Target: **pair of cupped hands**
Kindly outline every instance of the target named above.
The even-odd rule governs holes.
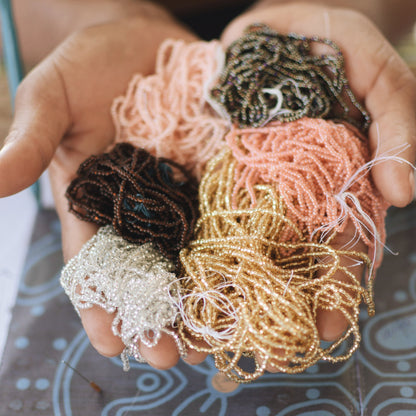
[[[191,42],[198,38],[158,6],[144,3],[141,14],[84,29],[70,36],[28,74],[19,87],[16,95],[14,120],[0,156],[0,197],[11,195],[31,185],[48,166],[57,211],[62,224],[63,253],[66,261],[78,253],[84,243],[96,233],[97,226],[80,220],[68,212],[68,205],[64,194],[79,165],[91,155],[103,153],[114,139],[115,132],[110,113],[111,103],[116,96],[123,94],[132,75],[139,72],[146,75],[154,72],[155,57],[159,44],[166,38],[180,38]],[[377,28],[364,16],[354,11],[315,5],[292,3],[283,5],[259,5],[233,20],[226,28],[220,38],[225,48],[240,35],[250,23],[265,23],[282,34],[291,32],[312,36],[329,37],[339,45],[345,55],[346,71],[352,90],[360,101],[364,103],[373,119],[369,131],[369,142],[372,153],[384,153],[401,145],[408,144],[399,156],[413,164],[415,158],[416,132],[416,81],[410,70]],[[410,164],[387,161],[374,166],[372,173],[375,184],[385,199],[392,205],[403,207],[412,200],[414,192],[414,175]],[[113,335],[111,328],[113,316],[98,307],[80,311],[82,322],[93,346],[103,355],[112,356],[121,353],[124,347],[120,339]],[[174,366],[180,358],[173,338],[165,334],[155,347],[140,346],[142,356],[154,367],[164,369]],[[329,340],[336,338],[345,330],[346,320],[337,311],[318,311],[317,324],[322,339]],[[333,245],[340,247],[354,238],[354,229],[348,229],[333,241]],[[192,365],[205,360],[206,355],[190,348],[185,360]],[[351,268],[359,280],[362,275],[362,268],[349,262],[348,258],[343,258],[343,264]],[[366,251],[366,246],[359,241],[353,250]]]

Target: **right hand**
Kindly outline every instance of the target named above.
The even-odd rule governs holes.
[[[33,184],[48,166],[56,207],[62,226],[62,242],[65,261],[77,254],[85,242],[91,238],[97,230],[97,226],[80,220],[68,211],[68,204],[64,194],[80,163],[92,155],[103,153],[109,144],[114,140],[115,132],[110,112],[112,100],[124,92],[132,75],[139,72],[145,75],[153,73],[156,54],[159,44],[166,38],[179,38],[189,41],[197,40],[195,36],[175,22],[172,17],[158,7],[145,2],[139,15],[85,29],[71,36],[33,70],[22,82],[17,91],[14,118],[10,131],[0,155],[0,197],[11,195]],[[96,306],[81,312],[82,323],[93,346],[102,354],[108,356],[118,355],[125,348],[120,338],[113,335],[111,328],[113,316]],[[142,356],[156,368],[168,368],[176,364],[179,358],[174,339],[165,334],[153,349],[141,345]],[[191,363],[201,362],[206,356],[190,350],[187,360]]]
[[[311,4],[297,1],[263,0],[250,10],[233,20],[223,32],[222,40],[225,47],[241,36],[247,26],[254,23],[263,23],[280,33],[291,33],[330,38],[341,48],[345,57],[346,74],[352,89],[360,102],[364,103],[372,118],[372,122],[369,131],[369,145],[373,156],[387,154],[393,154],[402,146],[400,156],[408,163],[398,163],[394,160],[385,160],[372,168],[372,175],[375,185],[388,203],[402,208],[412,201],[415,189],[413,164],[416,157],[416,79],[408,67],[387,40],[368,18],[353,10],[332,7],[332,1],[318,1],[324,4]],[[348,328],[348,321],[339,310],[320,309],[317,313],[317,327],[322,340],[335,341]],[[356,241],[356,229],[350,223],[347,228],[332,241],[332,247],[338,249],[348,247],[350,251],[366,252],[368,247],[361,241]],[[348,256],[342,256],[341,264],[349,269],[360,282],[363,270]],[[339,272],[334,277],[340,280],[346,279],[344,273]],[[268,371],[274,371],[273,366],[267,366]],[[351,246],[352,240],[356,242],[355,246]]]

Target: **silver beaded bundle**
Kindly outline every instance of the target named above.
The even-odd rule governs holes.
[[[126,347],[122,355],[125,371],[129,368],[127,356],[132,356],[138,361],[143,361],[139,351],[139,342],[151,347],[157,344],[163,332],[173,335],[180,351],[183,355],[183,347],[178,339],[169,328],[174,325],[178,314],[177,306],[180,296],[180,285],[174,272],[174,265],[163,257],[150,243],[139,245],[130,243],[117,235],[111,226],[104,226],[83,246],[80,252],[67,263],[61,274],[61,283],[79,315],[79,309],[87,309],[95,305],[99,306],[109,313],[116,313],[112,326],[113,333],[121,338]]]

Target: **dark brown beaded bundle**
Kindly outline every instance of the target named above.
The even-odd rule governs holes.
[[[369,115],[350,90],[344,69],[344,58],[338,46],[330,40],[316,37],[309,38],[295,34],[283,35],[274,31],[264,24],[256,24],[248,27],[245,34],[230,45],[226,52],[226,63],[217,85],[211,91],[211,95],[227,112],[232,122],[241,127],[261,127],[272,119],[284,122],[297,120],[303,117],[334,119],[343,119],[363,130],[368,128],[370,121]],[[332,48],[335,54],[313,55],[312,48],[315,43],[327,45]],[[361,115],[362,120],[358,123],[349,116],[349,109],[351,105],[357,109]]]
[[[81,164],[77,172],[77,176],[68,187],[66,195],[69,201],[69,210],[79,218],[100,225],[112,224],[116,232],[128,241],[141,244],[152,242],[165,257],[176,262],[180,251],[191,238],[197,214],[197,184],[181,166],[168,159],[156,158],[146,151],[125,143],[115,145],[111,152],[91,157]]]

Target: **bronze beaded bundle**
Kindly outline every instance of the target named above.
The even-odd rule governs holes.
[[[338,46],[330,40],[317,37],[306,37],[295,34],[283,35],[276,32],[264,24],[256,24],[247,28],[245,35],[233,42],[226,51],[226,63],[217,85],[211,91],[211,95],[224,109],[232,121],[240,127],[261,127],[272,119],[282,121],[293,121],[305,116],[314,118],[343,119],[353,124],[357,124],[349,114],[349,105],[353,105],[363,117],[358,126],[364,131],[369,127],[370,118],[367,112],[356,99],[349,87],[344,68],[344,58]],[[315,43],[329,46],[335,53],[316,56],[311,52]]]
[[[115,145],[111,152],[88,158],[78,169],[77,176],[71,183],[65,194],[69,201],[69,208],[78,218],[101,225],[112,224],[116,232],[129,242],[143,244],[151,241],[165,257],[176,262],[180,251],[191,238],[197,214],[197,184],[181,166],[168,159],[156,158],[146,151],[125,143]]]

